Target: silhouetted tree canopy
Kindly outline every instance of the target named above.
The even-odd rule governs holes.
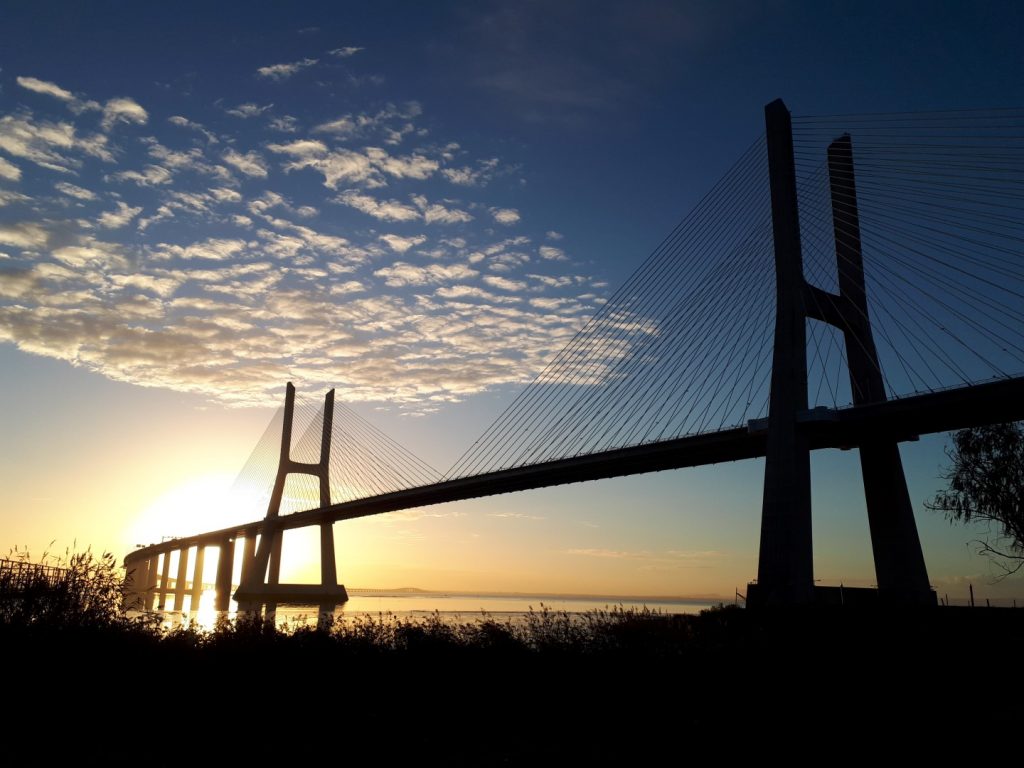
[[[951,464],[942,476],[949,482],[948,489],[938,492],[926,508],[944,513],[950,521],[966,523],[977,520],[997,525],[997,541],[980,541],[983,553],[989,556],[1009,575],[1024,567],[1024,431],[1020,423],[1006,423],[962,430],[953,435],[953,445],[945,450]]]

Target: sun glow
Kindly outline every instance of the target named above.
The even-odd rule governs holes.
[[[265,500],[260,507],[260,494],[244,492],[232,487],[234,475],[226,473],[215,473],[195,477],[163,493],[140,513],[132,530],[134,543],[143,544],[156,543],[166,538],[192,535],[262,518],[265,513]]]
[[[132,543],[138,545],[158,543],[169,538],[185,537],[262,519],[266,513],[269,489],[257,490],[240,488],[231,473],[210,473],[192,478],[164,492],[140,513],[132,529]],[[319,576],[319,540],[318,528],[285,532],[281,572],[281,580],[312,584]],[[210,546],[204,566],[204,582],[213,582],[213,573],[210,556],[217,548]],[[236,550],[233,584],[240,581],[241,552]],[[312,506],[297,497],[291,500],[297,508],[306,509]],[[176,574],[176,560],[172,560],[173,570]],[[191,560],[188,572],[191,580],[192,569]],[[210,610],[213,604],[210,597]]]

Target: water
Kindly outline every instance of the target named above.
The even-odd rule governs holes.
[[[442,617],[457,620],[471,620],[482,617],[485,613],[492,618],[516,617],[545,607],[551,610],[579,613],[620,607],[624,609],[646,609],[668,614],[695,614],[716,604],[708,600],[628,597],[606,597],[559,595],[513,595],[437,593],[350,594],[350,600],[337,611],[338,616],[390,613],[398,617],[424,617],[436,613]]]
[[[706,599],[647,597],[610,597],[546,594],[487,594],[428,592],[388,592],[373,590],[351,590],[348,602],[335,608],[336,621],[365,616],[376,618],[389,616],[399,619],[422,619],[436,615],[443,620],[455,623],[472,622],[485,617],[502,622],[522,620],[531,610],[539,611],[543,608],[553,611],[580,614],[596,610],[609,611],[613,609],[644,609],[665,614],[695,614],[720,603]],[[165,611],[165,624],[169,626],[191,621],[203,628],[213,628],[219,615],[213,608],[214,594],[210,590],[201,596],[199,610],[179,612]],[[276,610],[276,623],[294,625],[315,621],[319,611],[316,605],[281,605]],[[236,615],[233,610],[227,613],[229,619]]]

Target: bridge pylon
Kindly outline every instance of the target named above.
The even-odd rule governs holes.
[[[315,463],[298,462],[291,458],[291,445],[294,410],[295,388],[290,381],[287,385],[278,471],[257,547],[254,536],[247,533],[243,555],[241,583],[234,596],[242,611],[260,611],[265,607],[268,614],[274,612],[278,603],[305,604],[319,604],[321,615],[332,614],[336,605],[348,601],[347,591],[337,580],[333,532],[333,524],[329,521],[320,522],[320,545],[321,575],[320,584],[283,584],[279,582],[283,532],[278,522],[287,474],[293,473],[313,475],[319,479],[320,507],[331,506],[329,469],[335,393],[333,389],[327,393],[325,400],[319,461]]]
[[[843,331],[854,406],[883,402],[887,399],[880,363],[873,338],[866,296],[851,137],[843,134],[827,150],[839,291],[838,296],[807,283],[803,271],[791,120],[785,104],[778,99],[765,107],[776,274],[776,319],[769,409],[758,579],[748,590],[749,605],[800,605],[828,599],[826,591],[814,587],[811,512],[810,445],[807,432],[814,415],[808,410],[806,339],[806,323],[809,318],[827,323]],[[858,441],[879,597],[884,602],[907,604],[934,604],[897,443],[893,438],[867,436]]]

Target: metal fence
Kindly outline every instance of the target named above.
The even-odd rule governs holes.
[[[45,583],[54,587],[67,577],[68,569],[60,567],[22,561],[6,559],[0,559],[0,593],[21,591],[28,587]]]

